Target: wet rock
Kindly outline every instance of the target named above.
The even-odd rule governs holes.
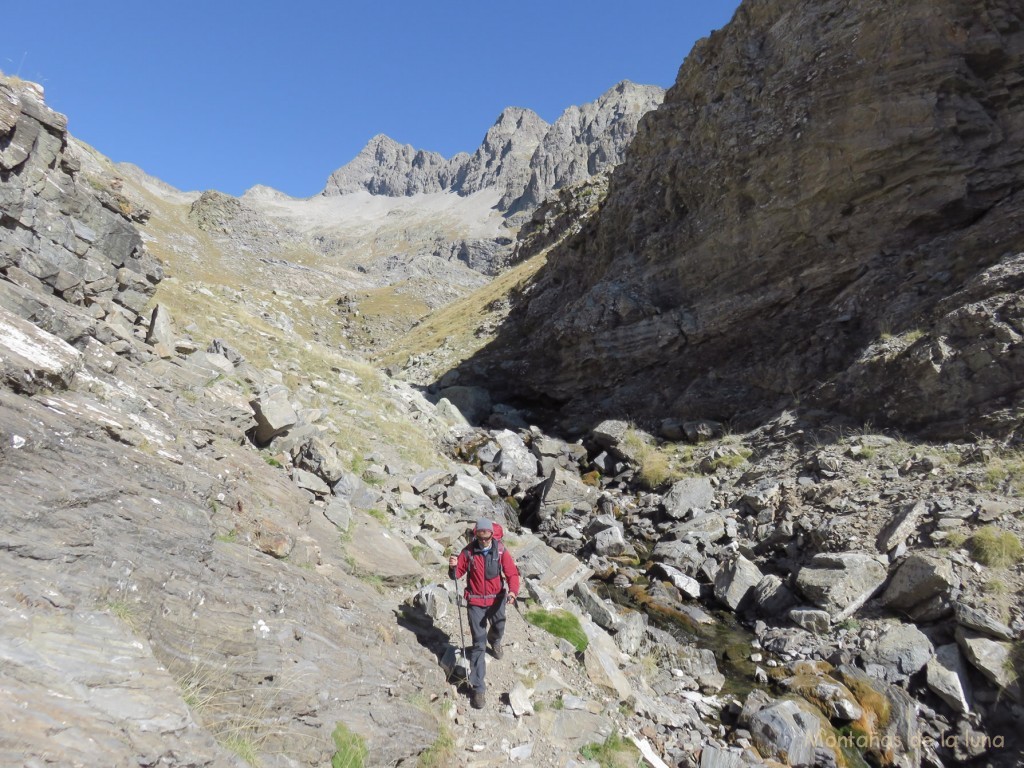
[[[850,690],[840,683],[822,674],[809,674],[805,673],[792,676],[783,680],[782,685],[788,690],[798,694],[817,707],[829,718],[847,721],[858,720],[863,714],[863,710]]]
[[[651,571],[652,575],[665,578],[669,581],[686,596],[695,601],[701,597],[702,589],[700,583],[696,580],[670,565],[663,563],[658,563],[653,566]]]
[[[784,700],[769,705],[759,710],[750,717],[748,728],[751,733],[753,742],[761,754],[796,768],[815,765],[817,745],[823,742],[821,717],[803,708],[796,701]]]
[[[848,665],[842,665],[836,670],[837,676],[856,697],[864,712],[857,724],[868,743],[865,752],[881,765],[915,768],[921,764],[922,748],[923,743],[917,703],[902,689],[869,676],[864,672]]]

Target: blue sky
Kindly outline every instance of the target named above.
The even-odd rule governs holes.
[[[49,105],[69,116],[69,131],[116,161],[129,161],[182,190],[214,188],[237,196],[254,184],[265,184],[300,198],[318,193],[333,170],[347,162],[377,133],[447,156],[474,149],[505,106],[527,106],[551,122],[569,105],[591,101],[622,79],[668,87],[694,42],[729,21],[739,0],[623,2],[443,0],[420,2],[211,0],[33,0],[1,11],[7,30],[0,42],[0,70],[44,84]]]

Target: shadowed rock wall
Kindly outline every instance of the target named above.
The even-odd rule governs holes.
[[[745,1],[727,27],[696,45],[661,107],[645,117],[623,165],[615,172],[606,206],[581,236],[552,255],[501,338],[463,370],[471,378],[486,380],[500,395],[556,403],[566,417],[608,414],[735,417],[782,405],[801,393],[866,419],[949,434],[979,429],[1008,431],[1021,421],[1020,301],[988,301],[1019,282],[1016,254],[1024,249],[1020,214],[1024,166],[1023,11],[1011,0],[953,0],[868,3]],[[960,354],[969,340],[990,339],[990,356]],[[972,323],[951,318],[964,304],[981,304]],[[986,278],[986,269],[1005,259],[999,280]]]

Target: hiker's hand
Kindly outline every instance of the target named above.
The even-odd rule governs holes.
[[[507,603],[510,604],[514,604],[516,601],[516,595],[511,593],[509,593],[507,597]]]
[[[458,556],[454,555],[449,556],[449,567],[453,568],[457,567],[458,560]]]

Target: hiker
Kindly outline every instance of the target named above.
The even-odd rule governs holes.
[[[482,517],[477,522],[473,532],[475,539],[458,554],[449,558],[449,577],[457,579],[468,572],[467,586],[464,594],[467,602],[467,613],[473,644],[470,653],[470,665],[469,682],[471,689],[470,703],[473,708],[480,709],[485,705],[485,657],[487,641],[491,643],[491,652],[497,660],[503,656],[502,643],[505,624],[506,603],[515,603],[520,583],[519,572],[512,556],[502,542],[502,526]]]

